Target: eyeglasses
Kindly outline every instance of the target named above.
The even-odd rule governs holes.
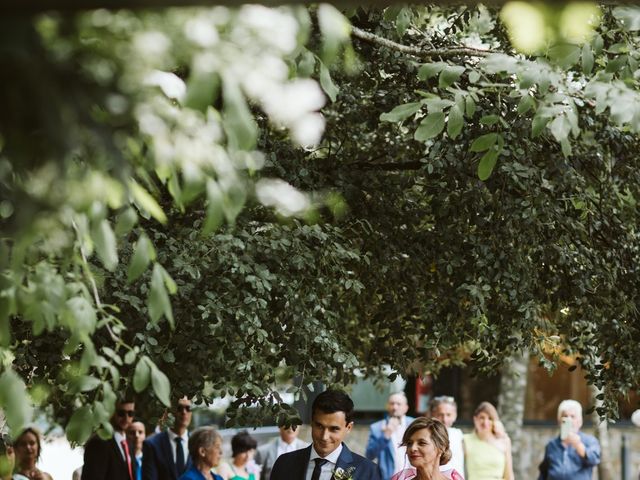
[[[135,415],[135,411],[133,410],[128,410],[120,409],[116,412],[119,417],[123,417],[128,416],[129,418],[133,418]]]
[[[178,405],[176,409],[178,413],[179,412],[190,412],[191,410],[191,406],[189,405]]]

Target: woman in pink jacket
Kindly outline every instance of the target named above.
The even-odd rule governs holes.
[[[407,428],[403,436],[402,445],[406,447],[406,453],[413,468],[405,469],[395,474],[391,480],[464,480],[461,474],[454,469],[440,472],[440,466],[448,463],[451,458],[451,451],[449,445],[449,440],[446,426],[439,419],[420,417],[413,421]]]

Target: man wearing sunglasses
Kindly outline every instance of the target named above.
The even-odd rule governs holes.
[[[104,440],[95,434],[85,445],[84,458],[81,480],[135,480],[135,465],[132,446],[127,442],[126,431],[132,422],[135,412],[135,403],[131,400],[126,399],[119,401],[116,405],[116,409],[110,420],[114,432],[111,438]]]
[[[142,468],[142,480],[177,480],[191,465],[191,459],[188,453],[188,434],[187,430],[192,418],[191,402],[188,398],[184,397],[179,400],[173,412],[174,420],[172,428],[154,435],[144,441],[143,445]]]

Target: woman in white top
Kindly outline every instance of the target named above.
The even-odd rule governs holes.
[[[452,427],[457,418],[457,405],[453,396],[435,396],[429,404],[431,417],[439,420],[446,425],[449,438],[451,454],[451,460],[446,464],[441,466],[441,471],[446,471],[454,468],[459,472],[464,473],[464,467],[463,433],[460,429]]]

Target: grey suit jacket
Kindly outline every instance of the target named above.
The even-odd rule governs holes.
[[[275,438],[266,444],[259,447],[257,450],[254,458],[256,463],[262,466],[260,477],[260,480],[270,480],[271,472],[273,465],[277,458],[278,445],[280,438]],[[296,438],[294,441],[294,445],[295,451],[309,446],[309,443]]]

